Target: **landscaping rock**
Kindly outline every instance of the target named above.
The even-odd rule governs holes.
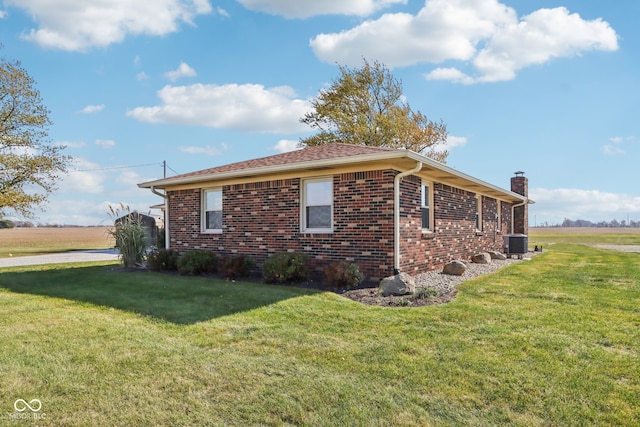
[[[400,273],[400,274],[382,279],[379,286],[379,291],[382,296],[386,296],[393,295],[398,296],[412,294],[415,290],[415,281],[413,277],[406,273]]]
[[[479,253],[472,256],[472,261],[473,263],[482,264],[487,264],[491,263],[491,258],[490,254],[485,252],[486,253]]]
[[[454,260],[445,265],[443,269],[443,274],[459,276],[463,275],[466,270],[466,266],[463,262],[458,260]]]
[[[489,253],[492,260],[506,260],[507,258],[505,254],[500,252],[494,251],[489,252]]]

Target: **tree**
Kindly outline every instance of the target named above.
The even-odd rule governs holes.
[[[375,61],[371,65],[365,58],[362,68],[354,69],[339,65],[340,77],[333,81],[329,89],[323,90],[312,102],[313,110],[299,120],[320,132],[300,141],[301,146],[315,146],[335,142],[384,147],[409,149],[444,163],[448,153],[439,143],[446,143],[447,133],[446,125],[442,122],[433,122],[420,112],[414,112],[404,100],[402,85],[383,64]]]
[[[35,83],[18,61],[11,62],[0,56],[0,215],[7,209],[11,209],[26,217],[32,216],[34,208],[44,203],[49,195],[55,188],[55,183],[61,173],[65,172],[71,158],[60,153],[64,147],[49,145],[48,128],[51,124],[49,117],[49,111],[42,103],[39,91],[35,87]]]

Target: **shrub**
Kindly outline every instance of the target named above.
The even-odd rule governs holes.
[[[183,253],[178,259],[177,266],[180,273],[186,275],[194,275],[209,274],[217,271],[217,266],[218,258],[216,254],[210,251],[204,250],[191,250]]]
[[[225,256],[220,263],[220,269],[226,278],[230,279],[234,279],[238,277],[246,277],[251,276],[253,270],[256,264],[252,257],[244,255],[238,255],[234,256]]]
[[[160,227],[159,227],[157,231],[157,239],[156,246],[159,248],[165,248],[166,246],[166,240],[165,229]]]
[[[436,289],[428,287],[423,287],[416,289],[416,290],[413,295],[414,300],[415,299],[428,299],[439,295],[440,291]]]
[[[115,209],[110,205],[111,216],[116,218],[114,228],[107,232],[115,239],[117,247],[120,253],[120,258],[125,267],[133,267],[141,264],[144,260],[146,251],[149,245],[146,226],[144,226],[141,215],[137,212],[131,212],[128,206],[121,204],[121,209]]]
[[[306,254],[298,253],[277,253],[268,258],[263,265],[263,277],[266,283],[285,283],[290,282],[303,281],[308,278],[308,272],[306,264],[308,257]]]
[[[349,289],[358,285],[364,279],[364,275],[359,271],[359,267],[355,264],[342,261],[340,262],[334,263],[324,268],[323,271],[328,284],[332,287],[340,289]]]
[[[0,219],[0,229],[7,228],[5,229],[10,229],[15,227],[15,223],[10,220],[6,219]]]
[[[153,251],[147,255],[147,265],[148,269],[155,271],[174,271],[178,269],[178,257],[179,255],[177,251],[172,249],[167,249],[161,248]]]

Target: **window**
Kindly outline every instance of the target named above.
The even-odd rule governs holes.
[[[432,217],[430,209],[431,203],[431,197],[430,184],[423,181],[421,188],[421,209],[422,219],[421,224],[423,231],[431,231],[433,222],[431,217]]]
[[[475,216],[476,220],[476,229],[477,231],[481,231],[483,230],[482,225],[482,196],[477,194],[476,199],[476,212]]]
[[[222,210],[222,189],[205,189],[202,194],[203,204],[202,210],[203,214],[202,219],[202,231],[211,233],[222,232],[223,213]]]
[[[303,181],[302,208],[301,214],[303,227],[301,231],[310,232],[332,232],[333,206],[333,185],[331,177],[323,179],[312,179]]]

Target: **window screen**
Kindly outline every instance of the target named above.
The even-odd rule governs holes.
[[[222,190],[204,190],[204,219],[203,223],[205,231],[210,230],[222,230]]]
[[[306,181],[304,187],[304,225],[305,229],[332,229],[332,214],[333,188],[331,179],[325,180],[314,180]]]
[[[421,203],[422,219],[422,229],[431,229],[430,220],[430,202],[429,185],[423,182],[422,187]]]

